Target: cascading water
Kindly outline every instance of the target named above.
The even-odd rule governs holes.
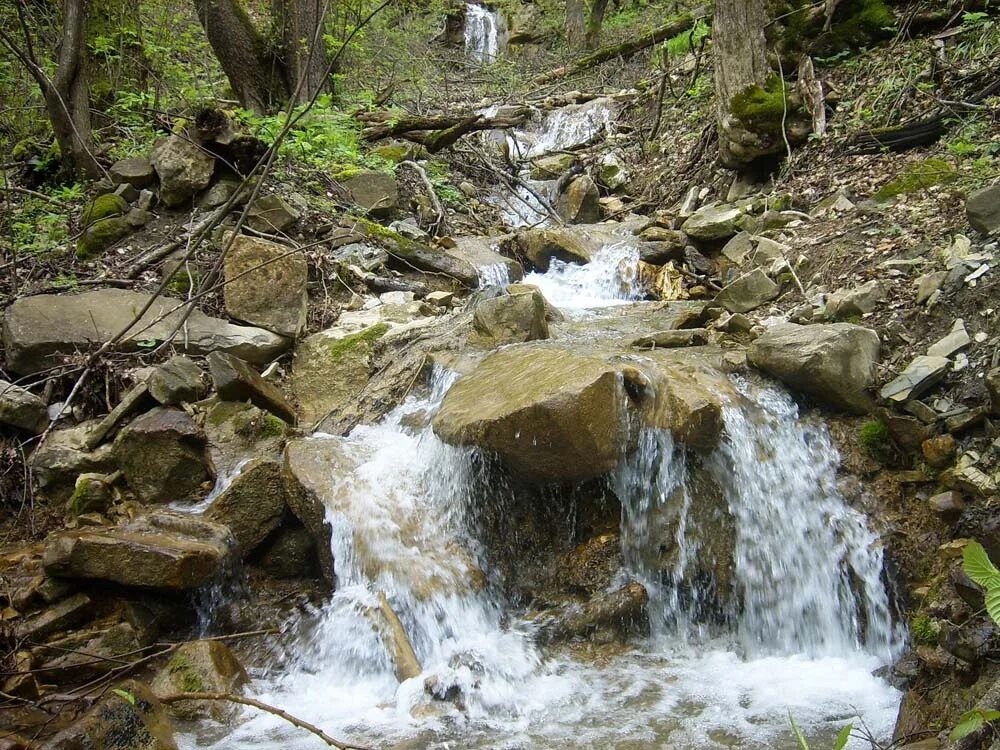
[[[330,603],[299,621],[286,665],[255,680],[253,694],[341,737],[363,745],[432,748],[745,748],[796,749],[787,721],[789,711],[819,746],[859,714],[879,737],[890,733],[900,694],[871,673],[897,653],[903,636],[891,623],[880,550],[862,515],[848,507],[836,487],[837,454],[822,425],[800,420],[792,400],[775,388],[737,381],[741,396],[725,409],[725,438],[709,456],[689,456],[665,431],[645,430],[637,447],[608,478],[608,486],[622,503],[621,534],[623,565],[618,582],[639,580],[650,594],[651,636],[609,661],[584,661],[564,650],[542,651],[532,640],[535,626],[516,617],[482,575],[479,544],[470,530],[475,513],[503,489],[473,451],[443,445],[427,425],[456,375],[437,370],[429,397],[411,397],[379,425],[358,427],[346,438],[315,436],[331,457],[326,498],[338,584]],[[572,310],[624,302],[629,296],[621,285],[627,244],[603,249],[587,267],[554,264],[548,273],[527,278]],[[236,728],[183,737],[182,746],[237,750],[317,750],[324,745],[271,715],[247,713]],[[420,675],[399,681],[391,637],[378,625],[383,600],[400,619],[420,666]]]
[[[478,267],[479,285],[479,289],[485,289],[491,287],[504,287],[510,284],[510,274],[508,264],[500,263],[496,263]]]
[[[481,62],[491,62],[497,59],[501,48],[501,26],[500,17],[497,12],[475,3],[467,3],[465,9],[464,39],[466,54],[470,57]]]
[[[619,241],[605,246],[595,254],[589,263],[581,264],[567,263],[554,258],[547,273],[531,273],[525,277],[524,282],[538,286],[544,297],[558,308],[569,311],[582,310],[621,305],[641,298],[642,292],[638,283],[639,252],[633,241],[625,238]]]

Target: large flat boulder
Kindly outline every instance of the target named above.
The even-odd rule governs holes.
[[[511,244],[513,251],[531,267],[541,272],[547,271],[553,259],[569,263],[586,264],[602,247],[623,241],[623,237],[612,233],[609,227],[589,225],[581,225],[572,227],[538,228],[523,230],[516,233]]]
[[[179,591],[203,587],[219,580],[223,576],[234,545],[232,535],[227,527],[191,516],[166,513],[150,513],[122,526],[105,529],[82,529],[49,535],[42,558],[45,571],[49,576],[103,581],[141,588]]]
[[[295,337],[303,331],[306,323],[307,303],[306,287],[308,272],[305,256],[287,247],[264,239],[240,235],[234,240],[226,256],[224,268],[225,278],[224,299],[227,312],[232,318],[267,329],[282,336]]]
[[[2,335],[9,369],[20,374],[31,374],[66,363],[77,355],[96,350],[131,323],[150,300],[150,294],[121,289],[104,289],[78,294],[40,295],[18,299],[7,308],[4,318]],[[260,328],[234,325],[220,319],[210,317],[195,308],[187,319],[183,332],[173,339],[173,346],[184,353],[202,355],[215,351],[224,351],[256,364],[266,364],[292,344],[289,339]],[[119,351],[137,351],[167,339],[182,323],[183,301],[168,297],[158,297],[118,344]]]
[[[856,413],[866,413],[871,407],[871,397],[865,392],[873,384],[880,351],[880,344],[877,334],[872,330],[848,323],[801,325],[790,323],[781,323],[774,326],[753,342],[748,352],[748,359],[755,367],[780,380],[793,389],[809,395],[830,406]]]
[[[630,441],[629,398],[618,369],[599,357],[578,354],[568,349],[518,346],[491,354],[471,373],[460,379],[448,392],[433,422],[434,432],[447,443],[477,447],[496,454],[516,477],[532,482],[575,482],[602,475],[617,466]]]
[[[684,222],[680,229],[690,237],[701,242],[719,242],[730,239],[739,232],[739,221],[743,215],[743,211],[736,206],[712,204],[698,210]]]

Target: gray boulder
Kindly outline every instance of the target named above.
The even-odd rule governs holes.
[[[743,215],[743,211],[735,206],[723,205],[709,205],[698,210],[685,221],[681,227],[682,231],[693,239],[704,242],[717,242],[726,240],[736,235],[739,230],[739,221]]]
[[[752,343],[748,353],[749,362],[764,372],[780,380],[793,389],[809,395],[833,407],[857,413],[866,413],[871,407],[871,400],[866,391],[873,384],[880,351],[880,343],[875,331],[847,323],[807,325],[782,323],[772,327]]]
[[[80,354],[96,350],[131,323],[151,298],[149,294],[120,289],[103,289],[79,294],[39,295],[17,299],[8,308],[4,316],[2,336],[9,368],[18,374],[31,374],[70,362]],[[266,364],[291,345],[289,339],[259,328],[235,325],[209,316],[196,309],[189,316],[182,332],[173,341],[175,348],[189,354],[201,355],[218,350],[233,354],[254,363]],[[183,301],[159,296],[118,344],[119,351],[132,352],[147,348],[172,336],[182,326]]]
[[[305,329],[307,309],[307,290],[308,265],[304,255],[294,252],[291,248],[263,239],[240,235],[234,240],[226,257],[224,269],[225,277],[224,300],[227,312],[232,318],[259,326],[282,336],[295,337]]]
[[[210,184],[215,164],[215,157],[190,140],[178,135],[173,135],[158,141],[151,154],[150,161],[159,177],[160,183],[159,198],[166,207],[178,207],[192,200],[195,194],[206,188]]]
[[[249,210],[247,216],[247,223],[250,228],[258,232],[269,234],[279,234],[288,229],[297,222],[300,216],[299,212],[281,197],[275,194],[269,194],[256,199]]]
[[[175,356],[156,368],[147,379],[146,384],[150,395],[162,405],[167,406],[194,402],[204,396],[207,390],[207,383],[201,367],[191,359],[183,356]]]
[[[109,169],[109,175],[116,184],[126,184],[138,190],[146,188],[153,184],[156,178],[156,171],[148,159],[141,157],[130,157],[115,162]]]
[[[507,344],[547,339],[549,334],[546,318],[546,301],[540,292],[525,288],[523,293],[509,294],[483,300],[476,306],[473,317],[473,328],[478,337],[487,347],[494,348]]]
[[[330,439],[299,439],[288,443],[284,454],[283,474],[286,485],[286,499],[290,509],[315,542],[322,576],[331,584],[335,583],[334,562],[331,546],[332,529],[327,520],[326,503],[329,490],[331,470],[344,462],[343,449],[339,441]]]
[[[49,421],[46,404],[43,400],[29,391],[5,380],[0,379],[0,424],[10,425],[34,434],[39,434],[43,432]]]
[[[571,224],[588,224],[595,223],[601,219],[598,187],[588,175],[581,175],[571,180],[564,191],[558,196],[553,207],[562,219]]]
[[[188,515],[161,513],[152,513],[138,518],[125,525],[106,529],[81,529],[50,535],[46,542],[42,564],[49,576],[103,581],[141,588],[178,591],[199,588],[220,580],[225,573],[235,543],[227,527]]]
[[[53,431],[44,444],[32,453],[30,460],[36,487],[43,496],[56,502],[65,502],[73,493],[78,476],[85,473],[106,473],[114,470],[115,465],[113,445],[107,443],[91,450],[88,443],[98,422],[93,421],[69,428]]]
[[[967,217],[971,225],[978,231],[984,234],[989,235],[1000,230],[1000,183],[975,191],[968,199],[966,206]]]
[[[202,483],[209,479],[205,450],[206,437],[203,431],[185,412],[178,409],[156,408],[137,418],[119,433],[114,448],[117,462],[129,486],[141,501],[147,503],[164,503],[188,499],[197,493]]]
[[[729,284],[716,296],[715,301],[731,313],[745,313],[753,310],[768,302],[777,298],[780,292],[780,286],[771,280],[764,271],[758,268]]]
[[[341,180],[340,183],[347,192],[353,202],[372,216],[378,218],[390,217],[396,210],[399,200],[399,192],[396,180],[392,175],[386,173],[374,171],[361,171]]]

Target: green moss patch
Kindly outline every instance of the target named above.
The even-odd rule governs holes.
[[[86,226],[105,218],[113,216],[120,216],[128,211],[128,204],[122,197],[115,194],[109,193],[97,197],[86,206],[81,216],[81,223]]]
[[[338,361],[358,347],[364,345],[371,345],[387,333],[390,327],[384,323],[378,323],[360,332],[341,338],[332,340],[328,347],[327,352],[331,361]]]
[[[784,121],[794,108],[787,98],[789,88],[777,74],[772,74],[762,86],[753,85],[733,97],[730,103],[730,111],[739,121],[749,129],[775,136],[781,136]]]
[[[958,173],[954,166],[944,159],[938,158],[929,158],[910,167],[878,191],[873,197],[877,202],[884,202],[901,195],[915,193],[939,185],[950,183],[958,179]]]
[[[88,225],[78,239],[76,254],[80,259],[87,259],[95,257],[122,239],[130,233],[131,228],[125,219],[119,216],[113,216],[106,218],[100,219]]]
[[[884,456],[888,449],[890,444],[890,435],[888,427],[885,422],[876,419],[868,421],[861,425],[858,431],[858,437],[860,444],[864,450],[874,457],[879,457]]]
[[[928,615],[916,615],[910,619],[910,633],[912,642],[916,645],[921,646],[936,646],[938,639],[938,630],[933,620]]]
[[[185,654],[175,654],[168,663],[167,667],[174,685],[182,692],[205,692],[206,688],[204,680],[193,662]]]

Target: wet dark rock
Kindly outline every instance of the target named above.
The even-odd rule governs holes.
[[[60,682],[72,680],[79,681],[90,679],[110,672],[121,663],[123,657],[135,654],[150,643],[141,641],[133,626],[125,621],[105,628],[71,633],[62,639],[52,640],[34,650],[41,663],[40,667],[49,681]]]
[[[136,419],[121,431],[115,442],[115,457],[129,486],[141,501],[148,503],[163,503],[188,499],[196,494],[209,475],[205,452],[206,435],[185,411],[159,407]]]
[[[317,574],[316,555],[316,543],[309,531],[297,521],[286,521],[262,546],[263,553],[255,561],[256,565],[272,577],[280,580],[287,579],[314,578]]]
[[[598,594],[582,605],[572,605],[542,625],[537,638],[543,642],[559,641],[592,636],[597,630],[610,630],[621,638],[643,630],[646,626],[646,607],[648,595],[644,587],[637,583],[631,583],[617,590]]]
[[[286,486],[286,497],[289,508],[313,538],[319,558],[322,576],[330,583],[334,583],[334,562],[330,545],[332,529],[327,521],[324,499],[328,487],[331,468],[343,460],[342,449],[336,440],[293,440],[286,446],[283,469]]]
[[[559,587],[567,593],[589,596],[609,589],[614,577],[621,568],[621,543],[619,534],[615,532],[608,532],[591,538],[578,545],[572,550],[561,555],[556,564],[556,581]]]
[[[50,739],[46,747],[50,750],[177,750],[173,729],[164,708],[148,686],[136,681],[117,684],[113,690],[108,690],[98,704],[76,722]]]
[[[43,563],[47,574],[58,577],[101,580],[133,587],[172,590],[185,590],[199,588],[220,579],[225,572],[235,543],[228,528],[191,516],[163,513],[150,513],[122,526],[106,529],[68,531],[50,535],[46,542]]]
[[[296,416],[294,409],[277,387],[266,381],[247,363],[235,357],[217,351],[208,357],[209,368],[216,392],[221,399],[231,401],[249,401],[260,408],[265,409],[290,424],[295,424]]]
[[[247,558],[280,525],[285,511],[285,487],[280,463],[276,460],[256,459],[245,466],[229,485],[212,503],[204,514],[205,519],[227,526],[232,532],[238,545],[240,557]]]

